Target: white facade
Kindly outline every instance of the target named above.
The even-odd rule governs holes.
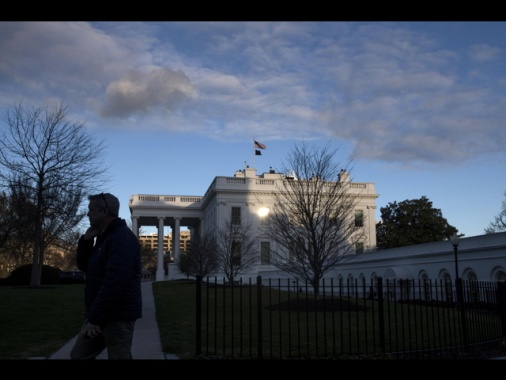
[[[360,280],[365,279],[368,284],[371,279],[379,277],[386,279],[447,280],[454,280],[458,270],[458,276],[464,280],[489,281],[506,281],[506,232],[482,235],[460,239],[456,254],[451,241],[442,241],[368,252],[348,258],[332,275],[334,278],[346,280]]]
[[[137,237],[140,226],[158,226],[158,240],[163,243],[163,230],[165,226],[171,226],[173,236],[177,239],[181,226],[188,227],[192,234],[198,234],[202,235],[207,231],[221,227],[224,221],[230,220],[233,210],[240,213],[241,221],[252,227],[252,234],[258,238],[258,265],[248,273],[242,273],[243,277],[255,276],[264,273],[277,270],[269,265],[260,265],[260,241],[267,239],[261,235],[262,218],[259,214],[260,209],[272,209],[274,200],[273,195],[275,190],[282,187],[275,182],[287,180],[285,175],[271,171],[260,175],[256,175],[256,169],[247,167],[243,170],[237,172],[231,177],[220,176],[215,178],[209,187],[204,196],[152,195],[131,195],[129,205],[132,221],[132,228]],[[348,177],[345,172],[340,175],[340,182],[346,183],[349,193],[354,195],[358,200],[356,210],[362,210],[363,214],[365,236],[364,250],[373,249],[376,244],[375,201],[378,196],[372,183],[363,183],[349,182]],[[163,261],[163,244],[159,243],[158,262],[156,276],[156,280],[164,280]],[[169,279],[178,277],[177,266],[173,264],[169,270]],[[175,262],[179,259],[179,244],[176,243],[174,252]]]

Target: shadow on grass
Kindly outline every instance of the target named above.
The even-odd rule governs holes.
[[[308,311],[313,312],[315,311],[320,312],[343,311],[363,311],[367,309],[360,305],[343,300],[336,300],[320,299],[316,300],[312,298],[308,299],[295,299],[287,301],[274,305],[266,306],[265,310],[278,311],[297,311],[306,312]]]

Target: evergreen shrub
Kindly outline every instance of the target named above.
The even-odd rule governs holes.
[[[7,279],[7,284],[11,286],[29,286],[31,279],[32,264],[26,264],[14,269],[10,275]],[[60,284],[60,279],[59,275],[60,269],[52,267],[47,265],[43,265],[41,273],[41,285],[45,285]]]

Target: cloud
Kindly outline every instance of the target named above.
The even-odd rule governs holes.
[[[474,45],[470,47],[469,56],[470,54],[471,59],[475,61],[480,63],[493,61],[494,60],[499,59],[501,54],[502,54],[502,50],[498,48],[490,46],[486,44],[480,44],[478,45]]]
[[[480,39],[479,33],[486,25],[466,25],[468,44],[461,33],[457,44],[445,43],[450,38],[430,33],[432,26],[423,29],[410,23],[314,22],[164,22],[160,23],[0,22],[0,106],[5,106],[20,98],[39,103],[48,98],[59,98],[69,104],[76,115],[83,116],[91,125],[132,130],[144,129],[195,134],[218,140],[255,135],[266,141],[300,138],[322,138],[335,137],[352,145],[354,158],[392,162],[415,162],[420,163],[457,162],[503,151],[502,143],[505,139],[506,102],[502,40]]]
[[[102,96],[108,83],[130,70],[145,67],[150,64],[149,54],[145,50],[148,45],[130,38],[130,45],[121,37],[108,34],[86,22],[0,22],[0,51],[2,52],[0,60],[0,85],[4,93],[12,98],[22,96],[28,101],[38,102],[45,97],[58,97],[71,105],[74,110],[79,112],[89,99],[97,99]]]
[[[197,93],[196,89],[192,84],[188,77],[183,73],[179,71],[174,71],[167,68],[160,68],[145,74],[137,70],[133,70],[123,77],[108,86],[106,92],[106,100],[104,105],[100,112],[103,117],[124,117],[139,112],[148,112],[157,106],[161,106],[170,111],[176,109],[184,100],[196,98]]]

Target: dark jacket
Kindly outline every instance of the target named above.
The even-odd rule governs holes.
[[[108,320],[135,320],[142,317],[141,270],[140,243],[138,239],[128,227],[124,219],[117,218],[108,224],[105,230],[96,239],[84,240],[84,235],[79,239],[77,251],[77,265],[80,270],[86,273],[85,294],[85,316],[91,323],[104,327]]]

